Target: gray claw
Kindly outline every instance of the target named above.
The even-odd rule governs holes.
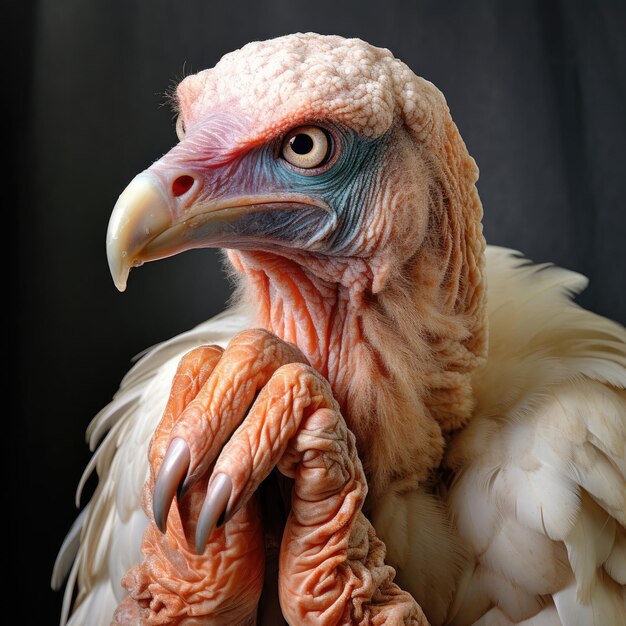
[[[212,484],[207,492],[198,520],[196,528],[196,552],[201,555],[204,551],[207,540],[225,510],[232,491],[232,481],[228,475],[221,473],[215,476]]]
[[[179,486],[185,477],[190,463],[190,451],[186,442],[180,438],[176,438],[170,444],[161,465],[156,479],[153,496],[153,513],[155,521],[160,531],[165,533],[167,520],[171,504]]]

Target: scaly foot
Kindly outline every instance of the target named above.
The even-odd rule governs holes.
[[[393,584],[394,570],[384,564],[385,548],[360,510],[368,490],[352,433],[347,429],[328,382],[308,364],[298,349],[263,330],[249,330],[236,336],[224,352],[215,347],[198,348],[183,359],[176,375],[165,414],[150,447],[151,478],[147,485],[144,505],[156,522],[147,529],[142,548],[145,560],[128,573],[123,581],[131,596],[117,608],[114,624],[254,624],[263,582],[264,550],[262,529],[256,490],[274,468],[294,480],[289,517],[283,535],[280,553],[279,594],[283,614],[290,624],[427,624],[426,619],[412,597]],[[177,506],[170,507],[178,491]]]

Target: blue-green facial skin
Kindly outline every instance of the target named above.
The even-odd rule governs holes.
[[[368,209],[375,204],[375,195],[380,191],[382,170],[391,142],[391,131],[378,138],[366,138],[346,127],[310,122],[325,129],[331,140],[333,153],[329,160],[329,166],[316,173],[298,170],[287,163],[281,156],[282,137],[256,148],[249,152],[230,168],[227,178],[234,182],[238,190],[247,194],[294,193],[321,200],[332,212],[304,205],[295,210],[272,210],[251,213],[238,219],[235,227],[239,235],[247,235],[254,240],[336,256],[348,256],[358,254]]]

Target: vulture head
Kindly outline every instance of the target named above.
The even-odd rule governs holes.
[[[296,344],[329,381],[359,445],[359,453],[374,491],[383,489],[394,476],[426,478],[428,470],[441,462],[446,434],[462,425],[472,410],[470,376],[484,360],[486,346],[483,261],[482,209],[475,185],[479,173],[452,120],[442,93],[385,50],[360,40],[306,33],[251,43],[223,57],[215,67],[183,79],[176,91],[178,145],[131,181],[118,200],[110,220],[107,241],[109,265],[117,288],[124,291],[130,268],[193,248],[223,247],[240,280],[240,297],[251,306],[255,323]]]

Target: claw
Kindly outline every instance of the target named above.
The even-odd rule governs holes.
[[[208,491],[199,516],[196,528],[196,552],[201,555],[204,551],[207,540],[225,510],[232,491],[232,481],[228,475],[221,473],[216,475]]]
[[[153,513],[156,524],[160,531],[165,534],[167,520],[171,504],[179,486],[185,477],[190,463],[190,451],[186,442],[180,438],[176,438],[170,444],[163,460],[156,479],[153,496]]]

